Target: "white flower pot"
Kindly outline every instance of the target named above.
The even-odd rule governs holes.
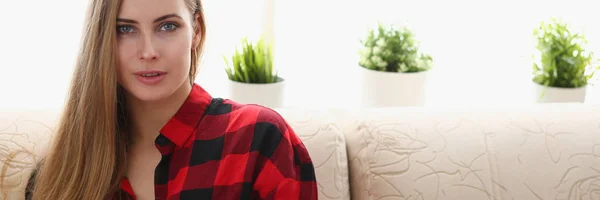
[[[362,104],[366,107],[386,107],[409,106],[424,106],[425,101],[427,77],[430,71],[426,71],[411,73],[407,73],[385,72],[366,69],[366,68],[359,66],[362,76]]]
[[[534,98],[535,102],[542,103],[566,102],[578,102],[582,103],[585,101],[586,95],[587,86],[576,88],[566,88],[550,87],[546,87],[537,83],[533,82],[535,89],[535,94]]]
[[[268,107],[273,108],[279,108],[283,106],[284,94],[285,80],[279,77],[279,81],[275,83],[263,84],[243,83],[229,80],[230,99],[239,103],[246,104],[257,104]]]

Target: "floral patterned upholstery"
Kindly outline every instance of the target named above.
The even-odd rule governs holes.
[[[490,199],[507,200],[527,200],[540,199],[551,200],[600,199],[600,106],[577,104],[545,104],[534,106],[436,109],[420,108],[388,108],[355,110],[286,108],[277,110],[290,124],[306,145],[315,165],[320,199],[329,200],[349,199],[368,200],[408,199],[435,200],[465,199],[470,200]],[[0,161],[4,164],[0,170],[3,175],[0,199],[22,199],[24,183],[34,162],[43,153],[57,121],[58,111],[0,111]]]

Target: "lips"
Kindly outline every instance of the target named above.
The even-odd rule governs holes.
[[[142,71],[138,71],[134,73],[135,75],[142,76],[153,76],[162,75],[166,74],[166,72],[158,70],[140,70]]]
[[[167,73],[163,71],[157,70],[140,70],[142,71],[135,72],[136,78],[142,83],[146,85],[152,85],[157,84],[162,81],[162,80],[165,76]]]

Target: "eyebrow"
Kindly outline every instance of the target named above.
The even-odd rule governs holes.
[[[174,17],[177,18],[182,19],[179,15],[175,14],[169,14],[162,16],[156,19],[155,19],[153,23],[154,23],[170,18]],[[138,22],[134,20],[128,19],[118,18],[117,21],[118,22],[130,23],[137,24]]]

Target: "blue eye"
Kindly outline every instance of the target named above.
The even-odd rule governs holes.
[[[121,33],[129,33],[133,32],[133,27],[129,26],[118,26],[117,29],[118,32]]]
[[[160,29],[162,31],[174,31],[178,26],[176,24],[172,23],[166,23],[162,25]]]

